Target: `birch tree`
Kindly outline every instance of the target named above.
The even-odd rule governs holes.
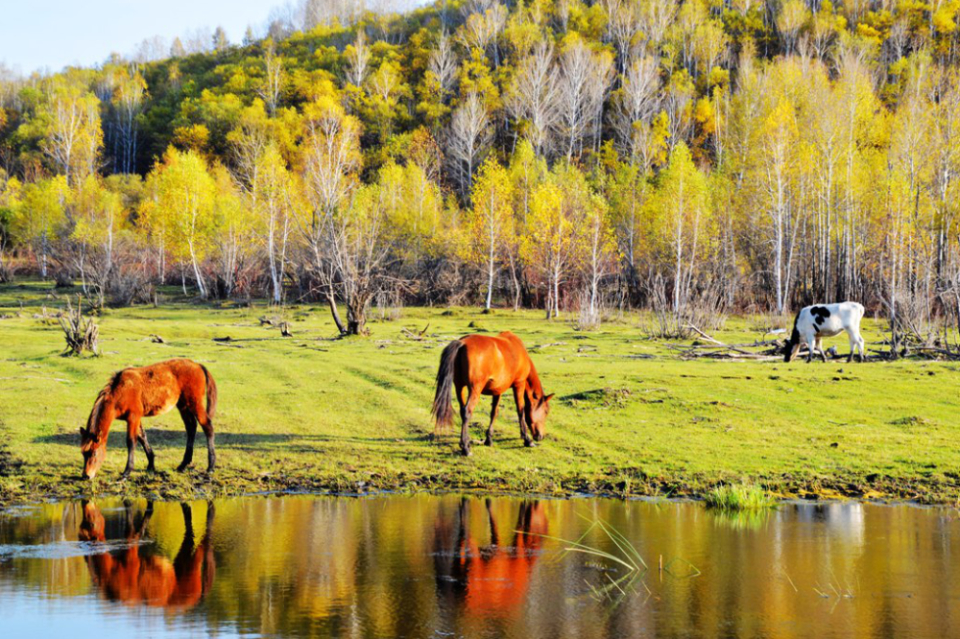
[[[540,43],[519,64],[518,70],[505,102],[508,112],[522,128],[538,155],[542,156],[552,148],[553,135],[560,118],[559,98],[560,86],[554,62],[554,47],[547,43]]]
[[[485,310],[491,308],[496,275],[501,257],[509,246],[513,232],[512,185],[508,171],[494,159],[486,160],[480,170],[473,189],[471,214],[467,222],[468,242],[467,256],[470,261],[482,267],[485,272],[486,285]]]
[[[202,267],[203,261],[213,246],[216,233],[215,216],[217,193],[216,183],[211,175],[206,161],[194,151],[182,152],[170,147],[154,170],[157,179],[156,206],[157,216],[153,222],[161,224],[168,235],[167,249],[177,261],[190,265],[201,298],[208,298],[209,291]]]
[[[447,135],[447,155],[451,163],[451,171],[464,196],[471,192],[475,168],[479,165],[489,147],[492,137],[492,129],[488,109],[482,98],[475,93],[470,93],[454,111]]]
[[[605,98],[613,76],[613,60],[609,54],[592,52],[582,40],[576,39],[561,53],[559,63],[560,77],[558,91],[559,128],[565,140],[565,151],[568,161],[576,154],[582,152],[585,140],[592,139],[598,140]]]
[[[304,164],[303,181],[311,206],[311,212],[307,219],[299,219],[299,226],[312,254],[315,272],[319,277],[335,323],[341,334],[349,334],[350,327],[342,322],[337,306],[336,284],[338,276],[342,274],[342,256],[338,261],[337,252],[343,241],[342,229],[337,223],[337,216],[347,207],[358,184],[358,173],[361,164],[360,145],[360,124],[356,118],[346,114],[342,107],[330,96],[322,96],[306,108],[306,134],[303,144]]]

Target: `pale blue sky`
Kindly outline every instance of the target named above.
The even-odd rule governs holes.
[[[126,56],[134,53],[143,40],[159,35],[168,45],[173,39],[206,27],[211,31],[218,26],[224,27],[232,44],[241,42],[247,27],[253,25],[255,34],[259,35],[275,7],[287,5],[287,0],[0,0],[0,61],[26,75],[38,69],[57,71],[68,65],[92,66],[103,62],[113,51]],[[393,10],[426,4],[431,0],[367,0],[367,6],[390,6]],[[290,0],[292,6],[300,3]]]
[[[145,38],[161,36],[169,43],[175,37],[202,27],[224,26],[231,42],[240,42],[248,24],[257,28],[265,23],[273,7],[283,4],[282,0],[0,0],[0,61],[27,74],[37,69],[46,68],[56,71],[67,65],[78,64],[89,66],[103,62],[112,51],[130,55]]]

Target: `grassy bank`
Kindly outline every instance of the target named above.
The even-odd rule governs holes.
[[[474,309],[404,309],[397,319],[373,321],[370,338],[336,339],[325,307],[301,306],[285,310],[294,337],[283,338],[276,327],[262,326],[257,318],[276,314],[263,306],[210,308],[171,298],[160,306],[109,310],[100,318],[102,358],[64,358],[62,331],[42,315],[66,304],[62,291],[54,298],[49,284],[26,282],[0,288],[0,502],[96,494],[151,495],[168,498],[274,490],[330,490],[350,492],[381,489],[427,490],[456,489],[562,494],[583,491],[631,495],[703,495],[720,483],[748,481],[780,496],[820,497],[843,496],[901,498],[954,503],[960,494],[958,364],[918,361],[819,364],[681,360],[661,341],[645,339],[635,315],[606,323],[596,332],[579,332],[567,321],[546,322],[538,312],[497,311],[487,316]],[[145,421],[162,473],[146,474],[144,454],[137,450],[137,471],[128,482],[117,481],[125,460],[124,423],[115,423],[104,468],[93,483],[77,481],[81,467],[78,433],[100,388],[114,370],[175,357],[190,357],[207,365],[217,379],[220,395],[217,435],[220,468],[212,479],[204,476],[203,440],[200,436],[197,469],[184,475],[172,472],[182,453],[185,433],[176,412]],[[545,443],[535,449],[523,449],[511,400],[503,402],[493,449],[476,445],[471,459],[457,456],[454,436],[433,444],[429,410],[439,353],[448,341],[468,332],[513,330],[528,344],[548,392],[557,393]],[[757,321],[733,318],[717,336],[726,341],[751,341],[760,336]],[[868,343],[880,340],[879,324],[870,323],[864,333]],[[485,398],[475,418],[485,426],[490,402]],[[828,341],[846,353],[845,336]],[[471,431],[478,444],[483,435],[479,425]],[[422,341],[415,334],[429,323]]]

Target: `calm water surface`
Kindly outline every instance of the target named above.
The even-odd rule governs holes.
[[[25,507],[0,513],[0,637],[211,636],[454,637],[578,638],[631,637],[960,637],[960,515],[956,510],[851,503],[789,504],[763,516],[732,517],[716,514],[695,503],[624,502],[596,499],[546,500],[444,496],[383,496],[360,498],[291,496],[245,498],[184,504],[110,500]],[[580,537],[583,545],[611,556],[563,552]],[[649,568],[631,572],[617,560],[629,561],[635,551]],[[602,520],[625,539],[619,542],[593,522]]]

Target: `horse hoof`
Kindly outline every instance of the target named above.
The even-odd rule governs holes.
[[[177,467],[177,472],[181,472],[181,473],[187,470],[188,466],[189,465],[183,464],[182,464]]]
[[[471,451],[468,449],[461,449],[461,454],[462,456],[467,457],[471,456]]]
[[[493,443],[491,439],[489,438],[487,438],[483,443],[483,445],[488,447],[492,447]]]
[[[526,441],[525,443],[525,447],[531,448],[533,447],[537,447],[538,445],[536,442],[531,440],[532,441]]]
[[[121,480],[125,480],[129,479],[130,475],[130,473],[129,472],[125,472],[121,474],[120,477]]]

